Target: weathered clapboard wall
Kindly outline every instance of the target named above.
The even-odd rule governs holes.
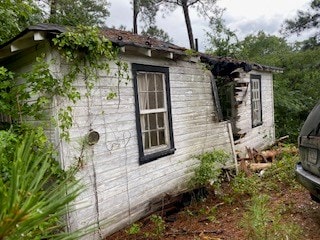
[[[82,94],[82,98],[75,106],[56,97],[47,113],[48,120],[52,117],[57,118],[59,108],[70,105],[73,107],[73,127],[70,131],[71,141],[67,143],[58,138],[61,133],[59,128],[47,125],[47,133],[55,143],[60,153],[60,163],[65,168],[79,164],[80,170],[77,176],[85,186],[85,190],[70,208],[74,210],[68,216],[68,222],[71,229],[75,229],[90,225],[99,228],[91,234],[90,239],[97,239],[127,225],[149,213],[153,210],[153,206],[165,196],[178,193],[186,189],[186,184],[192,173],[192,168],[198,163],[192,156],[216,149],[223,149],[230,153],[232,152],[232,138],[227,122],[218,122],[211,89],[211,73],[205,70],[204,66],[187,58],[183,60],[175,60],[163,58],[152,58],[141,55],[131,54],[123,54],[121,59],[129,64],[129,82],[123,78],[118,89],[118,79],[115,75],[117,68],[115,64],[111,63],[111,74],[100,72],[100,78],[92,92],[90,97],[86,97],[86,88],[82,81],[77,81],[77,87]],[[174,140],[176,151],[173,155],[167,156],[143,165],[139,165],[135,112],[135,104],[131,70],[132,63],[169,67],[173,128]],[[47,41],[43,41],[34,46],[2,60],[3,64],[11,70],[23,73],[30,70],[35,63],[35,58],[45,52],[53,76],[58,77],[66,70],[66,66],[58,54]],[[90,129],[100,133],[100,139],[96,145],[83,147],[83,142]],[[119,92],[118,98],[107,100],[108,94],[112,91]],[[38,124],[32,118],[26,120]]]
[[[235,141],[235,148],[239,151],[245,151],[245,147],[260,149],[271,145],[275,140],[274,111],[273,88],[273,76],[271,72],[259,71],[251,71],[248,73],[241,72],[238,77],[234,79],[235,83],[235,100],[236,106],[234,110],[233,122],[234,124],[234,131],[241,137]],[[261,90],[262,112],[262,125],[254,127],[252,127],[252,120],[251,113],[252,115],[251,105],[250,74],[259,75],[261,76]]]
[[[89,98],[83,97],[81,101],[74,107],[74,126],[71,131],[71,140],[70,144],[63,142],[61,146],[61,162],[66,166],[77,163],[81,154],[81,140],[91,130],[97,131],[100,135],[100,139],[98,143],[85,149],[82,157],[83,164],[78,176],[86,186],[86,190],[77,200],[76,211],[70,214],[69,219],[70,226],[74,229],[90,224],[99,222],[100,230],[95,232],[93,238],[110,233],[135,221],[151,211],[153,202],[160,201],[163,196],[170,194],[176,194],[180,191],[185,190],[186,182],[192,174],[191,170],[197,163],[193,156],[208,151],[216,149],[223,149],[230,153],[232,152],[230,133],[226,122],[216,122],[216,112],[213,101],[210,79],[210,72],[205,70],[201,64],[193,62],[180,60],[176,61],[124,54],[122,58],[131,67],[131,63],[135,63],[169,67],[172,107],[172,115],[174,139],[176,151],[173,155],[167,156],[146,164],[139,165],[139,160],[135,114],[135,105],[131,69],[129,69],[130,79],[127,83],[122,79],[120,86],[120,97],[110,100],[106,98],[111,89],[117,91],[118,79],[111,73],[107,75],[100,73],[100,79]],[[84,84],[79,82],[78,88],[84,96],[86,92]],[[112,64],[112,73],[117,70]],[[64,104],[57,100],[58,105]]]

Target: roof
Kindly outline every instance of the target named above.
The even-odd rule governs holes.
[[[147,36],[135,34],[131,32],[109,28],[102,28],[101,31],[107,38],[115,44],[121,47],[123,52],[126,51],[130,51],[138,49],[140,53],[144,54],[150,57],[152,56],[152,53],[157,55],[164,56],[171,59],[175,59],[179,56],[187,56],[186,52],[186,48],[182,47]],[[32,26],[28,27],[23,31],[13,38],[4,44],[0,45],[0,60],[8,56],[13,55],[20,50],[37,45],[38,41],[45,40],[50,34],[53,38],[56,35],[67,31],[68,27],[66,27],[54,24],[39,24]]]
[[[193,58],[186,53],[186,48],[182,47],[166,42],[147,36],[140,35],[127,31],[119,30],[111,28],[102,28],[101,31],[108,39],[118,46],[121,47],[123,52],[130,51],[138,49],[140,53],[150,57],[156,55],[160,55],[173,60],[180,56],[191,58]],[[8,56],[13,55],[17,52],[23,49],[34,46],[40,41],[48,38],[49,35],[54,36],[67,31],[67,27],[54,24],[36,24],[38,25],[31,26],[27,28],[15,37],[0,46],[0,60]],[[197,53],[194,55],[198,58],[194,61],[199,61],[200,56],[201,61],[207,64],[212,72],[214,76],[223,76],[231,74],[235,69],[240,68],[247,72],[253,69],[255,70],[275,72],[282,72],[282,68],[279,68],[242,61],[230,58],[213,56],[202,53]]]
[[[233,58],[225,57],[220,57],[204,54],[200,54],[201,56],[201,61],[205,63],[209,66],[209,68],[214,76],[224,76],[232,74],[234,70],[240,68],[247,72],[254,70],[269,72],[276,72],[280,73],[284,70],[281,68],[253,63],[252,63],[245,61],[238,60]]]
[[[171,51],[177,53],[179,53],[185,55],[186,48],[175,45],[168,42],[166,42],[147,36],[135,34],[131,32],[127,31],[119,30],[111,28],[106,28],[102,29],[103,34],[111,41],[116,44],[120,46],[133,46],[153,49],[158,50],[167,51]]]

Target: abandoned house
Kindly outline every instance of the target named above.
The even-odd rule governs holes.
[[[107,99],[110,89],[117,89],[119,81],[112,73],[117,71],[116,63],[110,63],[112,71],[108,74],[101,72],[89,98],[82,97],[73,108],[73,125],[70,131],[71,142],[61,141],[59,128],[53,126],[48,131],[53,141],[57,143],[60,155],[60,164],[65,168],[73,164],[80,151],[79,140],[88,135],[94,140],[85,153],[85,161],[78,176],[86,186],[86,190],[77,199],[75,209],[68,217],[68,224],[72,230],[92,224],[99,226],[92,239],[111,233],[155,211],[166,197],[176,195],[186,190],[186,183],[192,174],[191,170],[197,163],[193,156],[216,149],[221,149],[231,154],[230,164],[234,164],[235,151],[242,151],[244,147],[262,148],[273,143],[275,138],[273,99],[273,73],[281,71],[281,69],[242,62],[226,58],[218,58],[202,54],[188,55],[184,48],[147,37],[113,29],[104,29],[103,34],[119,47],[121,60],[128,64],[129,81],[121,81],[119,87],[120,95],[113,99]],[[65,31],[64,27],[47,24],[40,24],[28,28],[0,47],[0,64],[14,72],[25,72],[32,68],[36,57],[44,53],[52,74],[58,76],[65,69],[65,64],[57,49],[51,42],[53,37]],[[56,97],[51,113],[54,117],[59,106],[68,104]],[[85,95],[85,85],[80,81],[76,84],[81,94]]]

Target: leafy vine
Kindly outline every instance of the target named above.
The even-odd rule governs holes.
[[[55,59],[50,62],[46,61],[46,56],[43,54],[36,58],[35,63],[30,71],[22,74],[14,73],[0,66],[0,90],[4,93],[0,97],[0,112],[10,116],[15,119],[23,120],[23,116],[33,117],[35,119],[42,119],[46,116],[52,104],[53,97],[56,96],[63,98],[74,104],[81,98],[81,94],[75,85],[76,81],[83,80],[87,91],[85,97],[91,97],[91,92],[99,78],[99,72],[103,71],[110,74],[110,67],[109,63],[113,60],[118,68],[116,75],[118,78],[118,92],[112,92],[108,95],[107,100],[113,98],[119,95],[119,86],[121,79],[125,77],[128,79],[127,68],[127,64],[120,61],[118,56],[119,50],[102,34],[98,28],[83,26],[79,26],[58,35],[52,39],[52,43],[58,50],[68,69],[62,76],[54,76],[50,69],[50,63],[54,65]],[[61,130],[61,139],[69,140],[69,134],[68,130],[72,127],[72,106],[67,106],[58,110],[57,124]]]

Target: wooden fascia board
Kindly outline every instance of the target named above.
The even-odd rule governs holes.
[[[46,33],[44,32],[29,32],[24,36],[16,40],[10,44],[10,48],[11,52],[14,52],[28,48],[33,46],[36,45],[36,42],[45,40],[46,38]]]
[[[12,53],[9,47],[5,47],[7,48],[2,48],[0,51],[0,59],[10,56]]]
[[[149,57],[162,57],[170,59],[174,59],[174,53],[170,51],[160,50],[150,48],[146,48],[134,46],[131,46],[127,45],[129,46],[124,46],[120,47],[120,52],[125,53],[131,52],[135,53],[139,53],[137,54],[142,55]]]

